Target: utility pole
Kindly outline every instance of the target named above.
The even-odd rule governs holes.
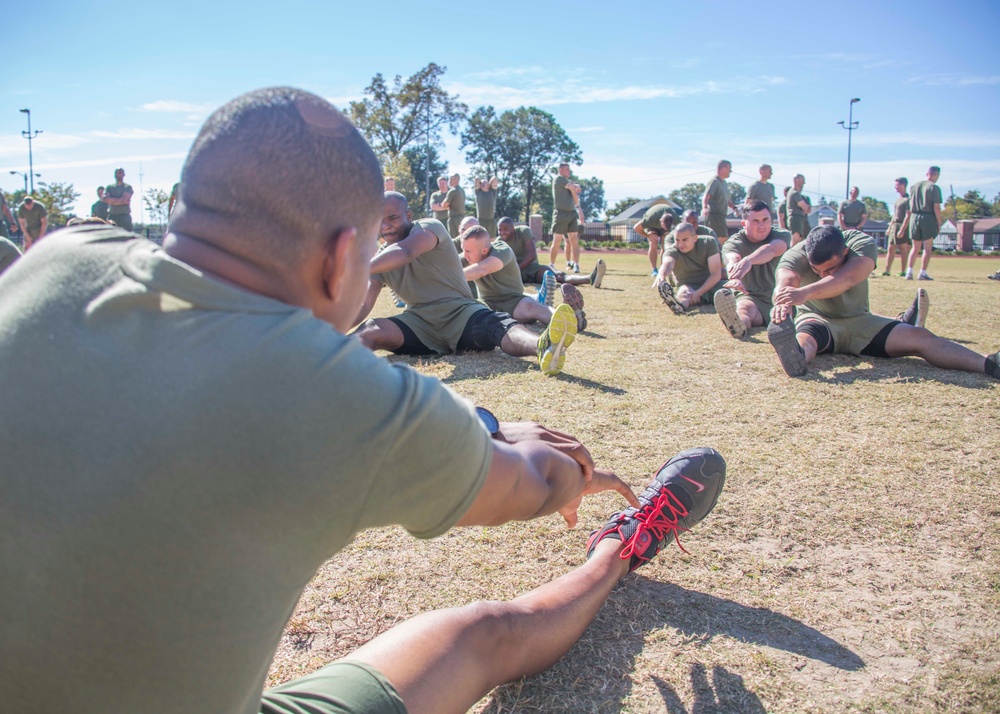
[[[27,116],[28,131],[21,131],[23,137],[27,139],[29,148],[29,177],[31,188],[31,194],[35,193],[33,180],[35,176],[33,169],[32,139],[43,131],[37,130],[32,133],[31,126],[31,113],[29,108],[20,109],[20,113],[25,113]]]
[[[847,124],[841,120],[838,124],[849,132],[847,167],[847,183],[845,191],[845,199],[849,198],[850,190],[850,173],[851,151],[851,145],[852,133],[858,127],[859,122],[853,120],[853,105],[861,100],[859,98],[852,98],[850,102],[849,119]]]

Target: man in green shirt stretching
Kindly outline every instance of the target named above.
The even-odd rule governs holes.
[[[870,314],[868,279],[875,266],[878,254],[874,239],[860,231],[850,230],[845,233],[832,226],[821,226],[812,230],[804,242],[794,246],[781,257],[776,274],[771,323],[768,328],[768,339],[776,351],[782,367],[789,376],[805,376],[808,364],[819,354],[834,353],[883,358],[917,356],[938,367],[986,374],[1000,380],[997,353],[987,356],[935,335],[922,326],[926,318],[927,304],[926,290],[920,289],[912,307],[896,319]]]
[[[662,247],[663,239],[670,230],[675,216],[668,204],[657,204],[646,210],[642,218],[633,227],[633,231],[647,239],[649,243],[648,255],[652,268],[652,273],[655,277],[659,264],[659,253]]]
[[[600,289],[606,269],[606,263],[600,258],[589,276],[572,274],[557,270],[552,265],[544,266],[538,262],[537,246],[529,226],[515,226],[513,219],[504,216],[498,223],[499,237],[511,247],[520,268],[522,281],[526,283],[542,283],[546,272],[552,272],[557,283],[577,285],[588,284]]]

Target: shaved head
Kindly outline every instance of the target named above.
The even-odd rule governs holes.
[[[281,87],[258,90],[236,98],[212,114],[201,129],[184,164],[178,203],[170,219],[169,229],[221,247],[250,261],[268,267],[297,264],[309,247],[323,245],[343,229],[372,230],[379,220],[383,198],[383,175],[374,153],[349,120],[325,100],[299,89]]]

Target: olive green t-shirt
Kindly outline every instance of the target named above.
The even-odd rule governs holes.
[[[105,195],[114,198],[120,198],[124,197],[126,193],[133,194],[133,190],[130,184],[123,184],[121,185],[113,184],[105,187]],[[109,205],[109,216],[130,214],[130,204],[124,205]]]
[[[891,222],[898,226],[902,224],[905,218],[909,205],[909,194],[903,194],[895,203]]]
[[[487,257],[499,258],[503,264],[502,269],[475,280],[480,299],[492,310],[502,312],[511,313],[518,302],[525,297],[524,288],[515,254],[512,248],[502,240],[498,239],[492,242],[491,249]]]
[[[860,200],[847,201],[840,207],[840,211],[843,215],[845,223],[850,226],[859,226],[861,218],[867,211],[867,206]]]
[[[567,188],[569,181],[566,177],[561,175],[557,175],[553,180],[552,188],[554,204],[554,210],[561,212],[576,212],[574,194]]]
[[[477,218],[481,221],[493,219],[495,216],[495,212],[497,196],[497,189],[481,190],[477,189],[475,192],[475,198],[477,214]]]
[[[17,215],[19,219],[24,219],[27,230],[29,234],[33,238],[37,238],[41,228],[42,219],[47,216],[47,212],[45,208],[39,201],[34,200],[30,209],[26,204],[22,203],[17,210]]]
[[[747,192],[746,202],[749,203],[753,201],[759,200],[765,203],[774,215],[775,188],[770,182],[758,181],[750,186]]]
[[[6,238],[0,236],[0,275],[14,263],[17,259],[21,257],[21,253],[17,246]]]
[[[452,527],[473,502],[488,472],[493,447],[471,406],[436,380],[378,358],[360,343],[302,309],[218,281],[167,256],[157,245],[111,226],[85,226],[54,232],[4,275],[0,315],[0,364],[31,364],[16,380],[5,380],[0,425],[4,461],[0,474],[0,565],[5,579],[0,591],[0,702],[10,712],[257,712],[269,665],[297,600],[317,569],[364,529],[399,524],[419,538],[435,537]]]
[[[431,204],[444,204],[447,196],[447,191],[438,191],[431,194]],[[444,224],[446,224],[448,219],[448,210],[433,211],[433,217]]]
[[[710,182],[707,188],[708,203],[709,213],[723,216],[727,215],[729,208],[729,190],[727,185],[724,180],[716,176]]]
[[[529,226],[515,226],[513,234],[506,242],[513,251],[516,259],[519,262],[525,258],[529,241],[534,241],[534,237]]]
[[[865,279],[837,297],[809,301],[797,308],[801,312],[812,312],[830,319],[855,317],[870,313],[868,280]],[[820,278],[812,269],[806,256],[804,241],[786,251],[779,262],[778,269],[792,270],[800,279],[800,286],[804,287],[817,282]],[[848,250],[846,261],[867,257],[877,264],[878,252],[874,239],[861,231],[849,229],[843,232]]]
[[[648,231],[662,231],[661,217],[665,214],[673,214],[670,208],[667,204],[659,204],[653,206],[646,210],[641,221],[642,227]]]
[[[737,260],[745,258],[760,248],[776,240],[780,240],[785,243],[786,247],[790,246],[792,237],[789,231],[778,228],[773,228],[764,240],[755,243],[750,241],[743,229],[730,237],[723,247],[721,256],[723,261],[723,280],[726,276],[725,266],[728,262],[727,258],[729,254],[735,254]],[[775,286],[775,272],[780,261],[780,255],[765,263],[751,266],[749,272],[741,279],[748,295],[752,297],[770,304]]]
[[[935,183],[929,180],[923,180],[913,185],[910,189],[910,193],[909,206],[912,213],[923,213],[934,215],[934,204],[939,204],[943,203],[941,188]]]
[[[445,202],[448,206],[448,214],[449,218],[465,216],[465,191],[460,187],[451,187],[446,194]]]
[[[708,264],[709,257],[713,255],[719,255],[719,247],[717,239],[708,236],[699,236],[695,241],[692,250],[686,253],[681,252],[674,243],[665,248],[664,257],[669,256],[674,257],[675,263],[672,271],[680,285],[686,285],[696,289],[702,286],[709,278],[711,274]]]
[[[778,204],[777,211],[778,216],[785,215],[787,222],[787,198]]]
[[[108,220],[109,212],[109,205],[98,199],[91,207],[91,215],[102,219],[103,220]]]
[[[461,259],[446,228],[437,219],[421,219],[415,222],[411,232],[420,228],[428,230],[436,236],[438,242],[434,248],[418,256],[411,263],[392,271],[371,276],[391,288],[406,304],[404,315],[413,318],[404,320],[423,344],[441,354],[454,353],[469,318],[477,311],[486,309],[484,305],[474,300],[462,270]]]
[[[799,204],[800,201],[804,201],[807,205],[811,207],[811,201],[809,197],[799,191],[793,189],[789,191],[787,198],[787,205],[788,217],[795,216],[808,216],[808,212],[803,210]]]

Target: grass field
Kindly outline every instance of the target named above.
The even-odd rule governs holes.
[[[731,339],[712,309],[675,317],[650,288],[648,261],[638,253],[604,253],[609,269],[602,290],[583,288],[591,325],[570,350],[564,375],[546,379],[532,360],[493,354],[405,360],[506,420],[535,420],[579,436],[598,461],[641,490],[662,461],[680,449],[701,445],[717,448],[728,460],[728,483],[713,514],[682,540],[690,556],[670,545],[654,562],[623,580],[584,637],[556,666],[541,675],[496,689],[476,706],[475,712],[851,712],[1000,711],[1000,382],[978,375],[939,370],[916,358],[889,360],[821,355],[803,379],[787,378],[760,328],[743,341]],[[583,503],[579,528],[569,532],[558,517],[494,528],[459,529],[431,542],[417,541],[398,528],[367,533],[325,565],[307,588],[282,640],[268,686],[314,670],[415,613],[484,599],[507,599],[571,569],[583,560],[585,539],[621,502],[603,493]],[[997,258],[933,258],[930,284],[880,277],[871,279],[872,311],[893,316],[909,304],[918,285],[930,290],[929,329],[985,354],[1000,349],[1000,284],[984,277],[1000,267]],[[383,296],[375,315],[396,312]],[[585,252],[582,266],[588,271],[598,256]]]

